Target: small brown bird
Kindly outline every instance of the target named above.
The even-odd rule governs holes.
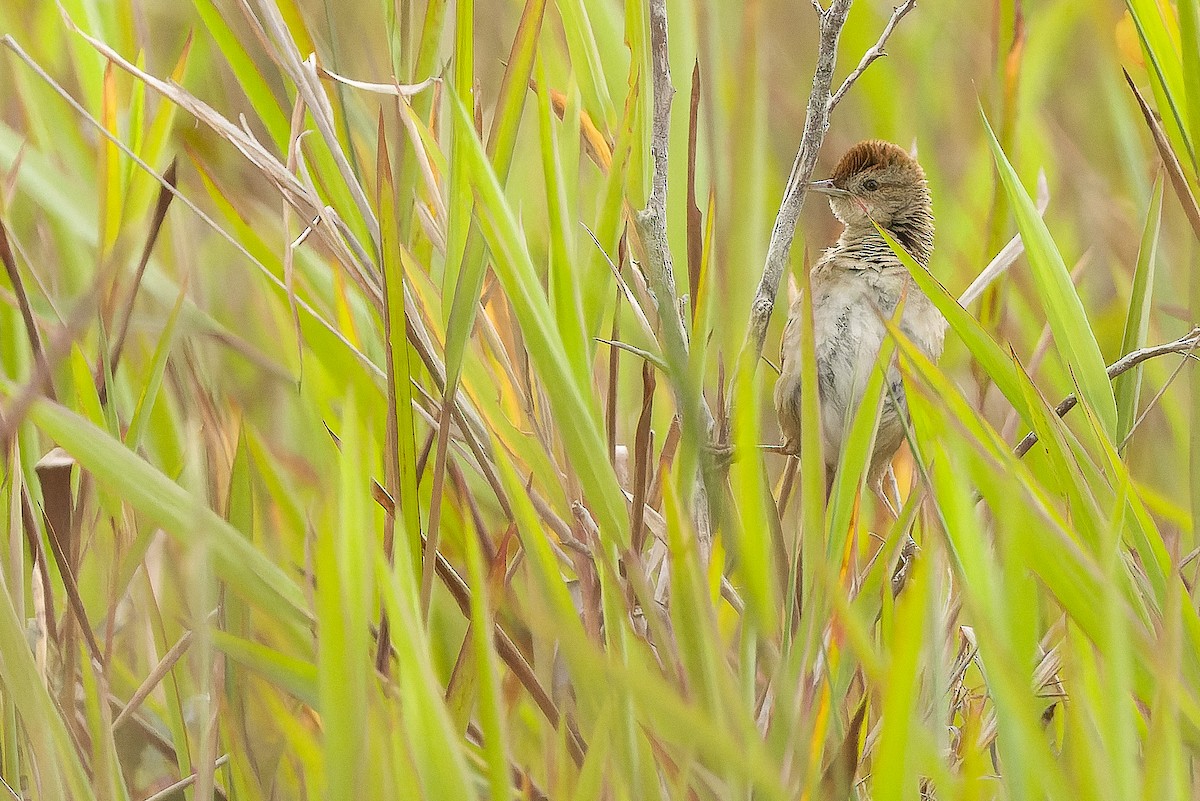
[[[899,327],[931,360],[940,358],[947,321],[922,292],[871,221],[888,231],[918,262],[927,266],[932,252],[934,227],[930,196],[922,167],[904,149],[884,141],[863,141],[851,148],[837,165],[831,178],[810,184],[808,189],[828,195],[832,211],[845,227],[835,246],[827,250],[810,272],[821,425],[828,481],[832,478],[851,419],[858,406],[887,330],[881,320],[891,318],[903,296],[904,302]],[[786,452],[799,452],[801,417],[799,301],[792,306],[781,345],[782,371],[773,393]],[[893,366],[888,369],[884,403],[867,479],[877,487],[902,441],[908,412],[900,372]]]

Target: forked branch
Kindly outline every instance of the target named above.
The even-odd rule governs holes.
[[[893,13],[876,43],[866,51],[858,65],[846,78],[836,92],[829,98],[827,110],[831,111],[837,105],[856,81],[874,61],[887,55],[885,48],[887,42],[897,26],[900,20],[916,6],[917,0],[906,0],[901,5],[894,8]]]

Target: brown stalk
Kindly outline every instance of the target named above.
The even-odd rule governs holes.
[[[673,461],[681,440],[681,428],[678,418],[674,417],[669,427],[659,456],[656,473],[649,493],[647,501],[652,508],[657,508],[663,502],[663,483],[669,475],[670,467]]]
[[[864,697],[851,721],[841,744],[826,768],[821,779],[822,797],[828,799],[850,799],[853,786],[853,781],[859,766],[859,743],[861,730],[866,714],[867,703]]]
[[[142,703],[159,684],[189,648],[193,637],[193,632],[188,629],[164,656],[138,688],[130,699],[120,710],[114,719],[110,728],[114,731],[136,713]]]
[[[1170,177],[1172,186],[1180,202],[1184,212],[1196,236],[1200,239],[1200,209],[1187,181],[1180,163],[1155,113],[1146,102],[1134,83],[1127,70],[1122,69],[1127,83],[1133,93]]]
[[[55,642],[58,638],[57,619],[45,552],[41,546],[41,539],[37,529],[31,500],[27,488],[22,485],[21,492],[22,510],[21,514],[22,526],[30,552],[32,561],[36,565],[40,575],[46,622],[46,636]]]
[[[701,212],[696,202],[696,172],[699,106],[701,94],[700,67],[697,58],[692,73],[689,121],[687,189],[687,256],[689,299],[692,321],[695,322],[698,310],[703,248],[703,224]]]
[[[645,540],[644,520],[645,516],[645,505],[648,489],[649,464],[653,453],[653,433],[651,427],[654,395],[656,382],[654,368],[650,363],[643,363],[643,399],[641,411],[637,425],[633,449],[634,467],[632,494],[631,526],[632,548],[635,553],[641,553]]]
[[[608,383],[606,398],[605,417],[607,441],[610,463],[616,465],[617,423],[616,419],[618,402],[617,396],[619,379],[619,348],[612,347],[609,352]],[[620,341],[620,328],[619,324],[622,294],[622,286],[617,286],[610,337],[612,341]],[[626,236],[622,235],[618,250],[618,275],[623,267],[626,253]]]

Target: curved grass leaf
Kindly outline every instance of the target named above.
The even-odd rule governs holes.
[[[1109,439],[1115,438],[1117,430],[1117,413],[1115,397],[1097,341],[1063,259],[1048,230],[1001,148],[985,116],[984,122],[1001,181],[1007,191],[1055,342],[1063,358],[1079,385],[1082,396],[1095,410]]]
[[[1151,202],[1142,235],[1122,340],[1121,353],[1130,353],[1145,346],[1153,297],[1153,291],[1164,188],[1164,180],[1161,171],[1155,181]],[[1113,382],[1118,412],[1117,442],[1123,443],[1130,432],[1137,415],[1143,367],[1139,365],[1132,370],[1117,377]]]
[[[578,474],[602,531],[622,545],[629,542],[629,524],[625,501],[612,466],[608,461],[600,410],[595,396],[578,381],[578,370],[571,365],[522,233],[494,172],[473,129],[470,118],[461,104],[452,103],[454,120],[463,137],[481,227],[494,259],[493,266],[518,319],[532,362],[540,377],[556,418],[571,423],[561,427],[560,432],[573,469]]]

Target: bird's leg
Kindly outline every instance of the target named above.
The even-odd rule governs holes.
[[[903,504],[900,494],[898,482],[890,462],[883,475],[873,488],[876,495],[882,502],[891,514],[894,520],[899,518],[899,511]],[[891,498],[888,494],[887,489],[891,489]]]

